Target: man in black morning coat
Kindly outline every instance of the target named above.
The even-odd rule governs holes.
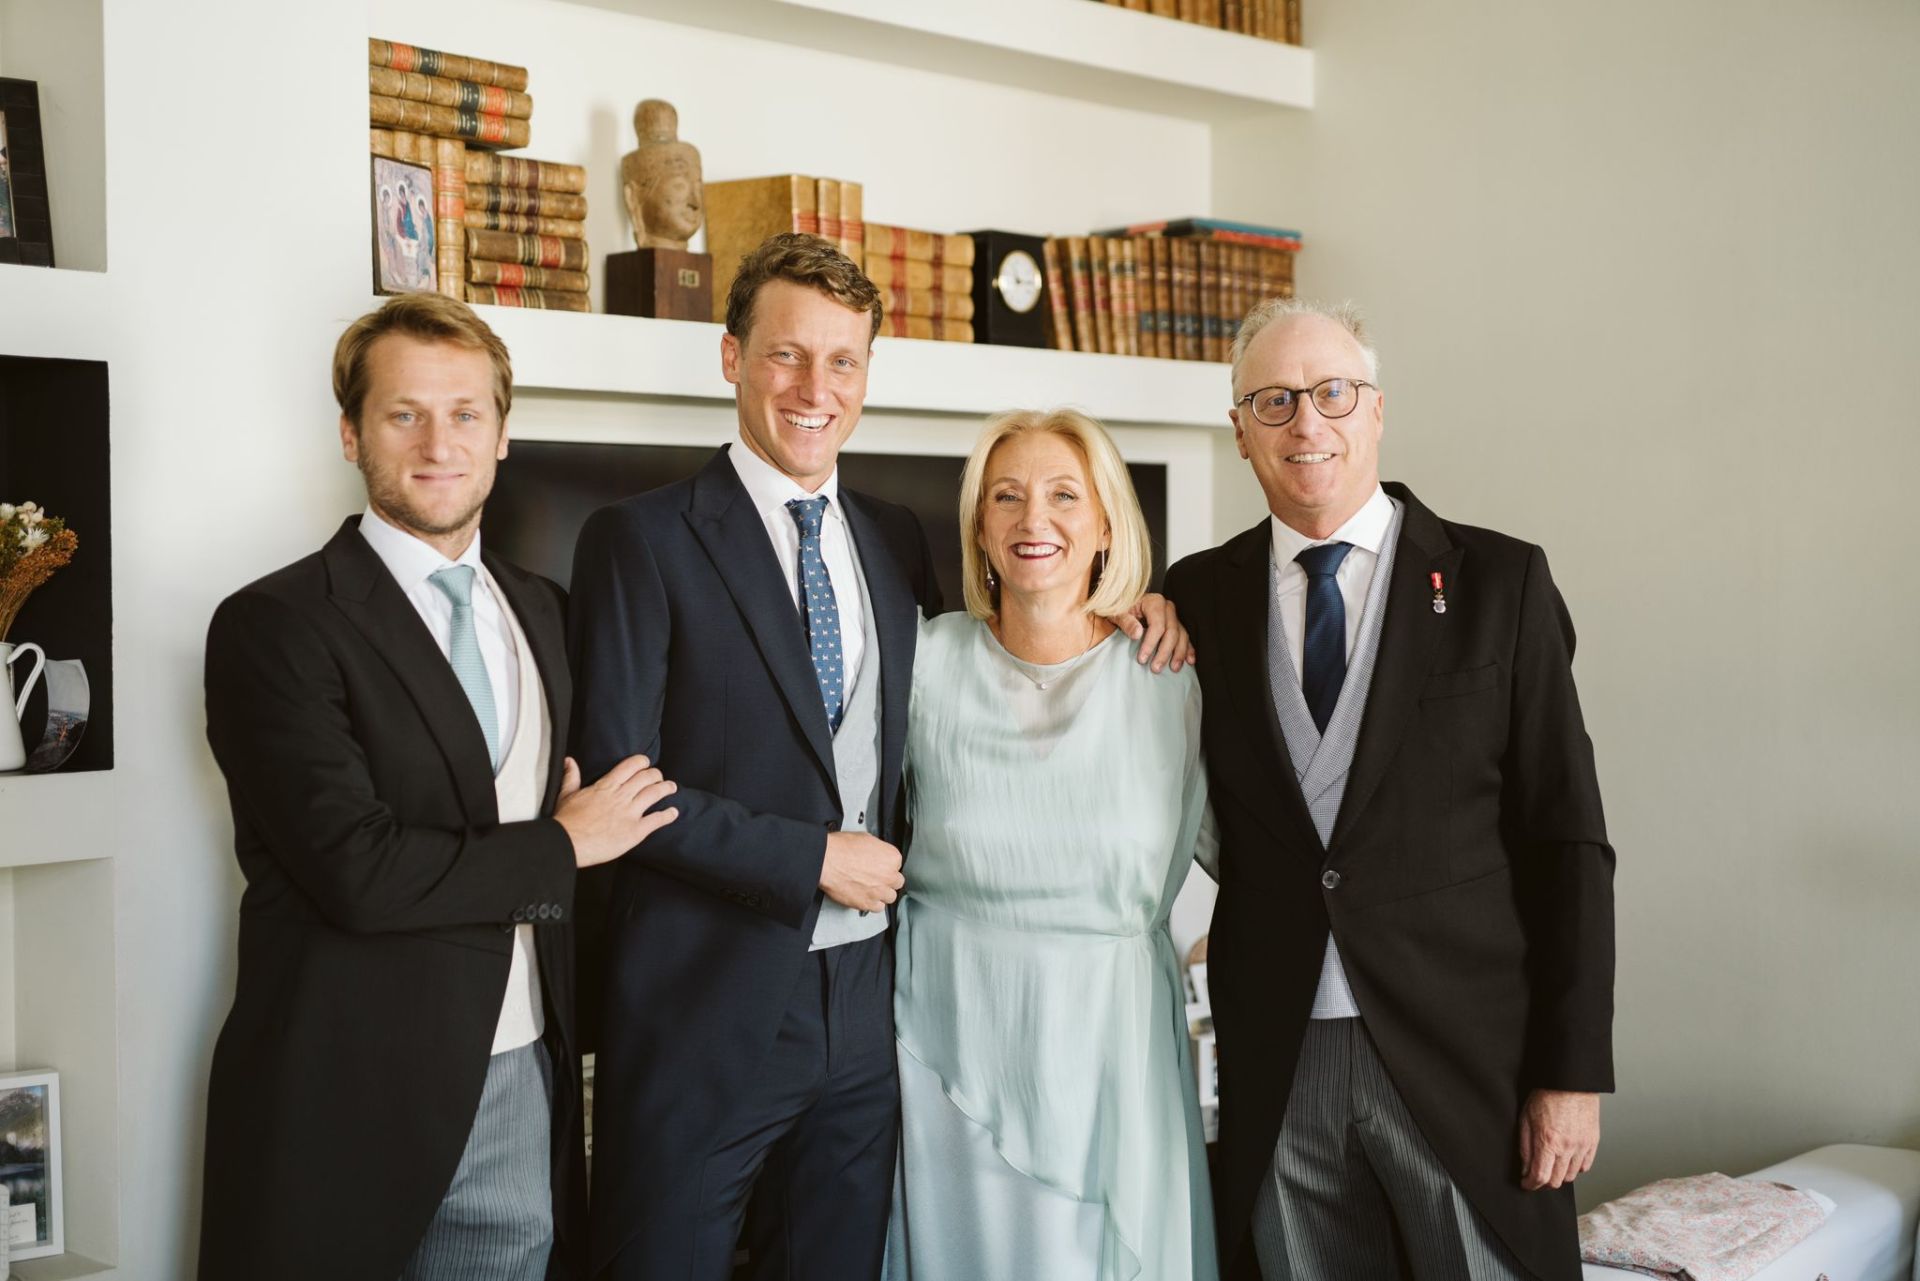
[[[321,550],[238,591],[220,606],[209,628],[206,679],[208,740],[227,782],[242,873],[237,991],[215,1051],[209,1088],[200,1277],[206,1281],[520,1281],[577,1277],[584,1213],[572,917],[576,868],[616,858],[673,816],[646,810],[672,790],[645,761],[621,761],[587,789],[564,752],[570,705],[560,590],[479,547],[479,516],[506,445],[511,386],[506,347],[465,305],[435,294],[405,294],[350,327],[337,348],[334,375],[343,452],[362,469],[369,501]]]
[[[1208,969],[1220,1056],[1219,1232],[1226,1275],[1284,1281],[1526,1277],[1574,1281],[1580,1276],[1571,1180],[1590,1166],[1598,1141],[1598,1094],[1612,1090],[1613,859],[1572,677],[1573,627],[1537,546],[1438,518],[1403,487],[1377,481],[1383,410],[1372,349],[1352,312],[1284,301],[1255,309],[1234,348],[1235,438],[1266,493],[1273,519],[1172,567],[1167,586],[1195,640],[1205,698],[1204,742],[1221,844]]]

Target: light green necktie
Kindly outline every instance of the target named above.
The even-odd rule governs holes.
[[[473,709],[484,735],[493,769],[497,774],[501,761],[500,729],[491,681],[478,643],[471,600],[475,571],[471,566],[454,565],[433,573],[429,580],[453,603],[448,653],[449,662]]]

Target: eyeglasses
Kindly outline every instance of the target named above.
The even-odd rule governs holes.
[[[1376,386],[1368,382],[1331,376],[1308,388],[1266,387],[1239,398],[1234,405],[1250,404],[1254,419],[1265,425],[1277,427],[1286,425],[1295,417],[1302,396],[1309,396],[1322,418],[1337,419],[1349,415],[1358,403],[1360,389]]]

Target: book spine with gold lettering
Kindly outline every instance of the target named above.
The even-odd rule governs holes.
[[[932,289],[951,293],[972,292],[972,271],[969,267],[940,266],[928,261],[874,256],[869,252],[864,271],[872,282],[883,289],[896,286],[912,289]]]
[[[368,96],[372,124],[463,140],[477,147],[518,147],[527,145],[530,135],[530,122],[372,94]]]
[[[590,290],[590,279],[587,272],[477,259],[468,263],[468,278],[472,283],[585,293]]]
[[[588,268],[586,241],[578,239],[469,229],[467,233],[467,251],[469,258],[582,271]]]
[[[464,223],[468,229],[501,231],[523,234],[533,234],[584,240],[584,222],[529,214],[518,214],[474,209],[470,207],[465,210]]]
[[[1108,261],[1106,237],[1090,236],[1088,240],[1088,271],[1091,288],[1095,343],[1094,351],[1111,355],[1114,351],[1111,276]]]
[[[515,91],[525,91],[528,83],[527,68],[380,39],[369,39],[369,62],[372,66],[468,81]]]
[[[864,190],[860,182],[840,181],[840,249],[856,266],[864,268],[865,255]]]
[[[464,297],[465,272],[465,147],[457,140],[439,138],[434,140],[433,180],[438,292],[456,299]]]
[[[974,318],[974,302],[971,293],[959,293],[894,285],[882,291],[885,314],[968,321]]]
[[[583,221],[587,213],[587,199],[581,195],[532,189],[468,184],[467,207],[481,211],[538,215],[544,217]]]
[[[528,94],[476,83],[379,67],[369,66],[369,90],[374,94],[489,115],[529,120],[534,101]]]
[[[1043,270],[1049,305],[1048,337],[1050,346],[1054,349],[1072,351],[1074,347],[1068,283],[1062,261],[1066,246],[1062,238],[1054,237],[1045,240],[1043,247]]]
[[[1094,352],[1098,350],[1097,337],[1093,316],[1092,273],[1088,237],[1075,236],[1067,238],[1068,254],[1068,268],[1071,290],[1074,342],[1075,348],[1082,352]]]
[[[972,236],[964,234],[946,234],[873,223],[865,223],[865,249],[870,258],[875,256],[927,262],[940,266],[970,268],[974,265],[975,247]]]
[[[820,178],[815,180],[815,209],[818,227],[817,234],[822,238],[832,242],[839,248],[843,238],[841,218],[841,184],[837,179]]]
[[[501,285],[475,284],[468,285],[468,301],[472,303],[538,309],[584,312],[590,311],[589,295],[583,292],[548,290]]]
[[[468,152],[466,177],[470,184],[514,188],[533,189],[579,195],[586,191],[587,174],[585,167],[481,151]]]
[[[1184,239],[1175,239],[1167,242],[1172,255],[1172,276],[1175,299],[1175,358],[1183,360],[1201,360],[1200,329],[1198,299],[1198,255],[1197,242]]]

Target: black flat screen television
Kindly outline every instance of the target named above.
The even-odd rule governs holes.
[[[694,474],[713,456],[714,447],[516,442],[501,468],[483,520],[485,545],[518,564],[568,586],[577,534],[594,509]],[[841,484],[908,507],[918,515],[932,548],[943,597],[949,609],[962,607],[961,566],[957,498],[964,458],[951,456],[850,453],[840,455]],[[1129,463],[1129,471],[1146,516],[1153,549],[1153,590],[1158,590],[1165,567],[1167,480],[1165,463]]]

